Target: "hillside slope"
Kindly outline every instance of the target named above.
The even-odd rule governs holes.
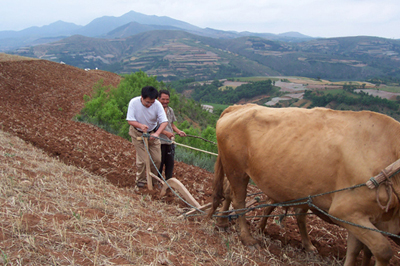
[[[103,39],[80,36],[74,36],[52,43],[26,48],[22,48],[12,53],[20,55],[52,60],[58,62],[63,61],[71,65],[83,68],[92,68],[96,67],[118,73],[131,73],[140,69],[165,81],[194,77],[198,80],[208,80],[246,76],[300,76],[333,80],[363,80],[379,77],[400,78],[400,41],[396,40],[374,37],[363,36],[323,39],[317,39],[300,43],[280,42],[259,37],[249,36],[232,39],[221,39],[205,37],[181,31],[171,30],[154,30],[136,34],[128,37],[113,39]]]
[[[320,255],[308,254],[301,250],[300,237],[293,217],[286,218],[285,228],[280,228],[271,218],[265,231],[266,236],[256,235],[266,244],[256,249],[243,247],[238,240],[234,220],[230,232],[215,232],[213,222],[204,222],[202,217],[191,218],[186,222],[173,219],[188,207],[171,193],[164,197],[159,197],[159,191],[138,190],[134,188],[135,167],[133,163],[135,159],[133,145],[128,141],[91,125],[70,120],[83,106],[83,95],[90,94],[93,86],[99,79],[103,79],[105,84],[117,85],[121,78],[117,74],[101,71],[85,71],[77,68],[48,61],[0,55],[0,129],[21,139],[66,164],[81,170],[70,169],[60,174],[56,170],[45,170],[38,165],[40,161],[47,161],[40,156],[23,155],[15,148],[28,149],[13,137],[5,139],[2,143],[0,151],[1,164],[4,170],[0,178],[10,186],[0,192],[1,212],[0,249],[8,255],[7,259],[17,265],[17,260],[26,254],[25,261],[35,265],[53,263],[62,265],[73,264],[86,265],[115,263],[119,265],[244,265],[339,265],[345,254],[345,231],[336,226],[327,224],[312,215],[308,217],[311,238]],[[174,174],[188,189],[201,204],[209,202],[212,174],[201,169],[177,162]],[[72,181],[50,184],[49,172],[58,179],[66,176]],[[32,261],[33,254],[42,254],[49,259],[40,263]],[[254,216],[249,222],[254,233],[258,218]],[[56,233],[61,235],[60,240],[61,246],[53,246],[52,239],[58,239]],[[83,168],[98,176],[94,178],[87,174],[78,174]],[[57,224],[49,213],[49,208],[58,217]],[[80,180],[92,184],[91,187],[78,184]],[[98,199],[94,207],[88,203],[93,198]],[[400,265],[399,259],[394,258],[391,265]],[[59,252],[66,246],[72,252],[66,253]],[[35,203],[43,202],[43,207],[36,208]],[[63,209],[57,207],[64,198]],[[30,202],[30,207],[17,207]],[[396,247],[395,254],[399,253],[400,248]],[[26,248],[29,252],[19,253]],[[49,251],[53,262],[47,256]],[[102,235],[96,237],[94,231]]]
[[[132,178],[134,171],[133,167],[134,155],[133,145],[128,141],[89,124],[72,121],[72,119],[84,106],[83,96],[91,94],[93,87],[99,80],[103,80],[105,85],[117,86],[121,77],[113,73],[97,70],[86,71],[70,66],[43,60],[25,60],[16,62],[0,62],[0,84],[2,91],[0,98],[0,119],[3,130],[12,133],[44,150],[49,154],[57,157],[66,163],[87,169],[94,173],[107,177],[113,184],[123,187],[135,184]]]

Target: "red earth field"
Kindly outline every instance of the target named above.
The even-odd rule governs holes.
[[[88,124],[73,121],[73,117],[78,114],[84,105],[83,95],[90,95],[94,84],[102,79],[106,85],[117,86],[122,78],[114,73],[97,70],[86,71],[68,65],[42,60],[19,60],[23,58],[0,55],[0,129],[20,138],[67,164],[83,168],[92,173],[106,178],[108,182],[118,188],[134,187],[135,168],[134,164],[135,158],[134,146],[129,141]],[[308,218],[308,227],[312,242],[316,247],[320,256],[324,258],[330,258],[334,261],[344,261],[346,249],[346,241],[347,233],[341,228],[324,222],[310,214]],[[213,174],[202,169],[179,162],[175,163],[174,176],[181,181],[201,205],[210,202],[211,190],[211,185]],[[269,252],[274,255],[281,255],[281,247],[287,245],[301,251],[301,244],[297,226],[293,218],[287,218],[284,229],[276,224],[271,218],[264,233],[271,238],[272,244],[268,246]],[[158,200],[185,208],[186,205],[171,193],[161,198],[158,190],[150,191],[146,189],[141,189],[131,196],[138,198],[142,195],[151,194],[154,200]],[[281,265],[320,265],[316,262],[310,263],[292,261],[288,252],[286,262]],[[395,254],[390,265],[400,265],[400,248],[393,244]],[[248,219],[253,233],[259,218]],[[252,258],[255,265],[270,265],[261,262],[255,254]],[[175,265],[193,265],[187,257],[187,264],[175,262]],[[204,235],[200,237],[214,238],[214,235]],[[233,229],[226,234],[238,234]],[[206,241],[221,246],[220,242]],[[190,227],[178,229],[191,231]],[[213,265],[212,261],[204,265]],[[251,191],[258,191],[255,187]],[[282,214],[282,209],[277,211]]]

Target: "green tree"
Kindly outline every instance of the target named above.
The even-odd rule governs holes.
[[[95,85],[92,97],[85,95],[85,106],[81,111],[80,116],[78,116],[78,120],[92,123],[110,132],[129,139],[128,130],[129,126],[126,122],[126,115],[129,102],[132,98],[140,95],[142,87],[147,86],[153,86],[157,88],[161,88],[165,85],[157,81],[155,77],[148,76],[143,71],[139,71],[130,75],[125,76],[117,88],[110,86],[103,86],[103,82],[101,81]]]
[[[94,86],[94,90],[92,96],[84,95],[85,105],[81,112],[77,117],[77,120],[92,123],[112,133],[130,140],[129,131],[129,125],[126,121],[126,115],[129,102],[132,98],[140,95],[142,87],[147,86],[153,86],[159,89],[164,88],[165,84],[157,81],[156,77],[146,76],[148,75],[141,71],[125,76],[117,88],[110,86],[103,86],[103,82],[99,82]],[[174,110],[178,120],[181,124],[178,123],[178,127],[189,135],[200,136],[213,141],[216,139],[215,134],[215,127],[218,116],[210,113],[202,109],[201,104],[191,99],[187,99],[170,88],[170,105]],[[212,171],[210,159],[211,155],[205,156],[199,152],[185,151],[182,161],[188,163],[198,161],[202,161],[201,165]],[[177,141],[199,149],[215,152],[217,152],[216,146],[196,138],[181,138],[177,135]],[[190,123],[186,120],[193,121],[196,126]],[[185,160],[190,157],[190,161]]]

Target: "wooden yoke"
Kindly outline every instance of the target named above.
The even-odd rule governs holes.
[[[400,171],[400,159],[399,159],[382,170],[379,174],[375,176],[370,178],[370,180],[366,182],[367,187],[371,189],[373,189],[379,187],[379,184],[386,180],[387,180],[392,176],[399,173]]]
[[[150,158],[148,153],[145,160],[146,175],[147,181],[147,185],[149,190],[153,190],[152,176],[150,175],[151,171],[150,164]],[[137,137],[137,140],[142,141],[140,140],[144,140],[145,144],[145,148],[146,146],[149,151],[149,149],[148,138],[141,136],[143,137]]]

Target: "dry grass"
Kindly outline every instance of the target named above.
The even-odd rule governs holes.
[[[100,176],[96,176],[82,169],[66,165],[48,156],[40,150],[16,137],[0,131],[0,162],[1,166],[0,185],[0,264],[5,265],[305,265],[338,265],[338,263],[285,246],[278,241],[272,241],[260,234],[255,237],[265,242],[263,248],[245,248],[238,240],[235,224],[228,232],[216,232],[213,222],[204,222],[202,218],[176,219],[184,211],[177,206],[154,200],[148,195],[142,195],[131,188],[117,188]],[[278,253],[270,251],[280,249]]]
[[[0,53],[0,62],[9,62],[29,60],[40,60],[36,58],[34,58],[25,57],[21,56],[13,55],[2,53]]]

